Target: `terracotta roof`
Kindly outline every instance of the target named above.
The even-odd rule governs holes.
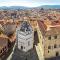
[[[0,24],[3,25],[5,23],[2,21],[0,21]]]
[[[48,35],[56,35],[60,34],[60,28],[58,27],[53,27],[55,28],[51,28],[51,30],[47,31],[45,35],[47,36]]]
[[[12,22],[14,23],[8,22],[7,21],[6,25],[10,25],[8,24],[13,25],[16,23]]]
[[[0,37],[0,49],[1,49],[5,46],[7,45],[8,41],[8,39],[3,37]]]
[[[14,35],[9,38],[10,42],[15,42],[16,38],[16,35]]]
[[[60,32],[60,21],[51,21],[49,20],[41,21],[39,19],[38,24],[38,25],[40,29],[41,30],[43,35],[50,35],[59,34]]]
[[[52,25],[60,25],[60,21],[59,20],[57,21],[52,21]]]
[[[38,25],[43,34],[45,34],[45,32],[47,28],[47,27],[44,23],[43,21],[38,20]]]

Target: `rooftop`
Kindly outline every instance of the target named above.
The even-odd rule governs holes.
[[[30,24],[26,21],[25,21],[21,24],[20,31],[21,31],[27,34],[31,32],[32,32],[32,28]]]
[[[54,33],[57,34],[60,32],[60,21],[59,20],[55,21],[50,20],[46,20],[40,21],[39,19],[38,23],[39,27],[43,34],[46,34],[44,33],[48,34],[46,33],[47,31],[49,35],[50,34],[51,35],[52,34],[53,36]]]
[[[0,49],[1,49],[5,46],[7,45],[8,41],[8,39],[3,37],[0,37]]]

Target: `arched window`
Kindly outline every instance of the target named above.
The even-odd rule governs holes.
[[[28,41],[28,46],[30,46],[30,41]]]

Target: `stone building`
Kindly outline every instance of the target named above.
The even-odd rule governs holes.
[[[32,28],[30,24],[26,21],[25,21],[21,24],[22,25],[18,27],[16,31],[18,32],[16,32],[17,36],[17,41],[18,49],[22,51],[26,52],[32,49],[33,48],[34,38],[34,33]]]
[[[52,20],[54,21],[49,20],[45,20],[43,21],[38,21],[38,27],[37,25],[38,28],[37,29],[39,40],[40,45],[43,57],[45,58],[43,59],[51,58],[55,57],[60,56],[60,21],[56,21]]]

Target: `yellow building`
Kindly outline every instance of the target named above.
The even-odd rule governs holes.
[[[37,20],[30,19],[29,21],[34,31],[36,31],[37,27],[36,29],[37,25]]]
[[[49,20],[46,20],[42,21],[37,21],[38,23],[37,30],[39,39],[39,43],[38,47],[40,45],[40,48],[42,55],[44,59],[49,58],[60,56],[60,21],[53,21]],[[38,48],[38,49],[39,49],[39,48]]]

